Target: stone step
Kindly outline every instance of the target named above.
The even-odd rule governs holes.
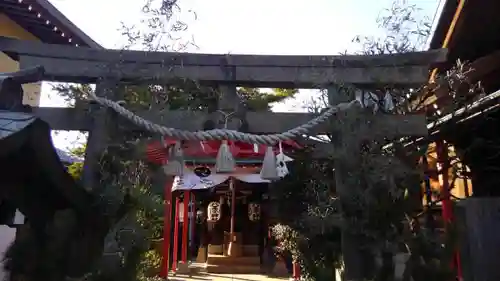
[[[260,266],[260,257],[258,256],[248,256],[232,257],[220,255],[209,254],[207,258],[207,264],[210,265],[237,265]]]
[[[259,246],[257,245],[244,245],[242,251],[243,249],[243,255],[248,256],[258,256],[259,254]]]
[[[218,274],[261,274],[262,272],[260,265],[207,265],[206,267],[206,271],[207,273]]]

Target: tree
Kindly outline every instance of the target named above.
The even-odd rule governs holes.
[[[275,183],[269,191],[273,209],[273,215],[277,223],[272,230],[274,234],[281,243],[279,250],[290,252],[294,258],[301,262],[303,276],[315,280],[333,280],[335,264],[339,261],[340,251],[340,229],[338,224],[337,201],[334,190],[333,160],[329,159],[315,160],[312,155],[312,147],[306,147],[305,149],[297,152],[291,157],[295,160],[289,164],[290,175]]]
[[[72,175],[75,180],[80,180],[83,174],[83,162],[74,162],[69,165],[68,166],[68,172]],[[85,154],[86,145],[81,145],[83,146],[73,148],[70,152],[70,154],[78,157],[82,159],[84,158]]]
[[[282,247],[292,252],[300,261],[305,278],[309,280],[332,280],[334,266],[339,267],[342,261],[340,229],[346,229],[357,236],[357,241],[362,248],[364,280],[394,280],[395,255],[406,252],[409,257],[405,265],[403,280],[446,280],[454,278],[450,269],[454,240],[453,226],[448,228],[448,237],[444,241],[434,232],[427,216],[428,208],[422,209],[421,186],[423,180],[422,167],[419,160],[425,154],[429,140],[420,141],[410,138],[403,141],[395,140],[365,143],[359,155],[350,155],[345,168],[349,173],[346,177],[349,184],[349,196],[352,200],[340,208],[336,195],[335,177],[331,172],[332,167],[338,170],[334,159],[313,160],[312,155],[306,151],[293,156],[295,160],[292,164],[290,178],[277,182],[272,190],[273,205],[280,222],[274,229],[275,235],[283,242]],[[340,89],[354,97],[354,93],[361,93],[360,99],[365,101],[366,95],[382,108],[386,100],[377,98],[388,94],[394,108],[382,111],[391,114],[406,114],[416,110],[430,98],[438,87],[447,89],[447,95],[456,97],[454,102],[447,108],[447,112],[452,112],[468,103],[465,92],[479,97],[482,92],[479,84],[466,82],[465,75],[469,70],[467,64],[459,63],[446,74],[438,77],[437,82],[424,85],[418,88],[404,89],[383,85],[378,88],[360,90],[348,85],[339,85]],[[418,8],[403,1],[395,1],[393,5],[382,13],[378,21],[381,28],[385,31],[381,38],[358,36],[353,40],[361,45],[360,54],[376,54],[401,53],[419,50],[429,34],[431,25],[418,19]],[[313,100],[312,110],[317,112],[327,105],[326,93],[318,100]],[[435,122],[441,115],[437,112],[429,116],[429,123]],[[458,119],[453,118],[448,126],[453,126]],[[292,221],[290,211],[294,212]],[[326,142],[333,141],[327,138]]]

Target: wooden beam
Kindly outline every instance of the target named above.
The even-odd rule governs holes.
[[[237,66],[234,83],[238,86],[280,88],[321,88],[330,84],[339,83],[353,84],[363,86],[386,84],[405,85],[420,85],[428,80],[428,66],[405,66],[399,67],[395,66],[364,68],[352,68],[305,66],[295,67],[269,66]],[[43,66],[46,70],[45,80],[62,82],[85,83],[93,83],[101,77],[108,76],[118,77],[124,81],[137,80],[144,82],[161,81],[168,83],[176,79],[185,79],[198,81],[202,84],[228,83],[223,68],[218,66],[180,65],[166,65],[162,63],[126,63],[114,64],[106,62],[89,61],[41,57],[30,57],[22,55],[20,61],[24,64],[30,66]]]
[[[33,107],[32,112],[33,114],[49,124],[49,125],[53,130],[76,131],[90,131],[93,125],[93,120],[89,113],[87,108],[68,108],[46,107]]]
[[[386,137],[391,138],[405,136],[428,136],[427,120],[425,114],[400,115],[380,114],[382,115],[369,115],[365,117],[367,121],[362,127],[360,135],[362,139],[370,139],[374,140]]]
[[[135,63],[145,63],[149,64],[162,63],[166,65],[205,66],[219,66],[223,63],[228,66],[236,66],[259,67],[264,66],[287,67],[335,67],[340,68],[344,67],[351,68],[383,67],[423,65],[428,66],[435,66],[446,61],[447,49],[418,52],[412,52],[397,54],[371,55],[349,55],[327,56],[322,55],[312,56],[274,55],[222,55],[176,52],[154,52],[104,49],[66,46],[14,39],[0,36],[0,51],[16,55],[20,55],[89,61]]]
[[[487,55],[482,57],[481,57],[470,63],[471,71],[467,73],[466,78],[467,82],[472,83],[477,83],[478,81],[482,81],[485,76],[491,75],[500,68],[500,50],[497,50]],[[449,95],[448,87],[436,87],[434,95],[429,97],[423,104],[425,106],[429,106],[435,103],[439,104],[440,107],[448,105],[452,100],[452,96]],[[469,91],[469,87],[463,87],[461,94],[468,94],[464,91]]]
[[[44,75],[44,69],[41,67],[34,67],[32,68],[26,68],[15,72],[9,73],[2,73],[1,72],[0,77],[7,77],[13,81],[14,82],[19,84],[34,83],[41,81]]]
[[[27,109],[22,105],[23,94],[24,94],[22,89],[21,84],[26,83],[31,83],[36,81],[40,81],[43,74],[43,69],[39,67],[38,68],[26,69],[17,72],[11,73],[0,73],[0,109],[6,110],[17,111],[24,111]]]
[[[265,133],[267,134],[286,131],[309,121],[317,115],[306,113],[285,113],[263,112],[247,112],[246,114],[250,133]],[[60,108],[36,107],[32,109],[34,114],[49,124],[53,130],[72,130],[89,131],[93,123],[91,115],[87,109],[83,108]],[[372,132],[371,135],[380,135],[382,134],[395,137],[413,135],[427,135],[426,120],[424,115],[380,115],[373,119],[368,127],[369,130],[381,130],[380,134]],[[181,111],[153,112],[149,111],[136,112],[140,116],[150,121],[170,127],[192,131],[200,130],[209,116],[208,114],[203,112]],[[329,133],[336,125],[335,119],[329,124],[318,128],[315,132],[317,135]],[[130,124],[125,128],[136,129],[137,127]],[[122,119],[124,124],[128,122]]]
[[[493,52],[476,60],[472,62],[470,66],[472,70],[468,75],[467,80],[472,83],[474,83],[480,80],[485,76],[497,70],[500,66],[500,49]]]
[[[252,55],[222,55],[133,51],[101,50],[28,42],[0,37],[0,50],[23,62],[27,66],[43,66],[46,71],[46,80],[65,82],[93,82],[102,77],[114,76],[124,80],[159,80],[165,80],[183,78],[210,84],[234,82],[238,85],[256,87],[313,88],[321,88],[333,83],[344,83],[360,85],[388,84],[405,85],[417,85],[427,81],[429,66],[445,61],[446,50],[388,55],[363,56],[359,55],[335,56],[274,56]],[[234,68],[234,76],[229,82],[226,72],[227,67]]]

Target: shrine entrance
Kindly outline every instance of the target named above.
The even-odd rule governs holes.
[[[218,141],[206,141],[204,142],[184,142],[183,148],[186,165],[183,175],[175,177],[172,187],[173,197],[175,198],[174,235],[172,242],[174,255],[172,257],[173,265],[183,264],[172,269],[179,272],[185,271],[184,264],[190,260],[196,260],[200,264],[204,264],[208,273],[234,274],[256,274],[261,273],[262,258],[268,237],[269,210],[267,193],[271,182],[261,175],[263,165],[262,159],[267,150],[265,146],[234,142],[229,143],[229,148],[236,157],[233,170],[222,172],[213,166],[222,142]],[[171,143],[168,138],[162,142],[150,142],[147,150],[149,161],[162,162],[166,157],[163,145]],[[284,142],[281,146],[277,145],[271,153],[276,154],[289,151],[300,146],[293,142]],[[191,258],[187,259],[186,252],[191,253]],[[286,162],[293,160],[287,156]]]
[[[237,172],[230,174],[214,174],[202,179],[192,172],[179,178],[174,184],[174,190],[189,190],[191,198],[196,198],[195,203],[191,210],[196,210],[196,226],[193,230],[191,240],[192,252],[196,257],[196,262],[205,263],[207,272],[212,273],[260,273],[262,256],[267,239],[268,207],[266,203],[269,182],[260,178],[258,173],[259,167],[241,168]],[[182,213],[177,215],[182,220]],[[182,205],[177,208],[182,209]]]
[[[200,245],[202,250],[205,246],[207,250],[206,264],[208,273],[260,273],[261,259],[265,244],[267,224],[267,216],[265,198],[268,184],[263,182],[259,183],[250,183],[241,181],[236,178],[230,178],[229,180],[215,187],[207,201],[207,230],[206,245]],[[259,174],[248,174],[250,178]]]

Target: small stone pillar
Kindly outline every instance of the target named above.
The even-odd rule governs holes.
[[[176,273],[179,274],[184,274],[182,275],[188,274],[190,273],[189,264],[188,262],[179,261],[178,264]]]
[[[205,245],[201,245],[198,250],[197,256],[196,258],[196,262],[199,263],[205,263],[207,260],[207,249]]]

